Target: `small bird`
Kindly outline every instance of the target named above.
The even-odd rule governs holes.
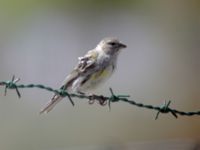
[[[116,68],[116,66],[118,55],[122,49],[127,47],[126,45],[122,43],[116,38],[111,37],[107,37],[100,41],[100,42],[96,47],[95,49],[91,50],[88,51],[85,56],[81,57],[78,58],[78,63],[73,70],[65,79],[60,89],[63,90],[69,91],[82,94],[91,90],[95,88],[104,81],[111,76],[114,71]],[[63,96],[62,96],[58,94],[54,94],[52,98],[47,104],[40,112],[41,113],[47,113],[53,109],[55,105],[63,99]]]

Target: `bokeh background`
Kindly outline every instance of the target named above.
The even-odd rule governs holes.
[[[84,55],[90,49],[94,48],[101,39],[108,36],[117,37],[129,47],[120,53],[118,69],[111,79],[96,92],[100,94],[109,95],[109,87],[113,88],[116,93],[131,95],[131,99],[147,104],[160,105],[166,100],[172,100],[172,107],[187,111],[196,111],[200,109],[200,2],[197,0],[99,0],[18,0],[0,0],[0,81],[9,80],[14,75],[21,78],[21,83],[38,83],[58,88],[63,79],[73,68],[77,62],[77,57]],[[37,89],[21,89],[22,98],[18,99],[15,91],[9,91],[6,97],[3,96],[3,86],[0,90],[0,150],[33,150],[96,149],[100,150],[125,149],[198,149],[200,134],[200,116],[188,117],[180,117],[176,119],[171,115],[160,115],[159,120],[154,120],[156,112],[132,106],[121,102],[113,104],[111,111],[106,107],[102,107],[97,104],[89,105],[86,100],[74,99],[76,106],[72,107],[67,99],[58,104],[54,110],[46,115],[38,115],[39,110],[51,98],[52,94],[46,91]]]

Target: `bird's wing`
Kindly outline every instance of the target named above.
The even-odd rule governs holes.
[[[87,54],[82,57],[79,57],[78,59],[79,61],[77,65],[74,69],[65,79],[62,84],[61,89],[66,90],[73,82],[75,80],[81,75],[86,74],[90,71],[95,67],[95,64],[98,54],[99,53],[94,50],[91,50],[87,52]]]
[[[61,88],[59,89],[66,90],[72,83],[73,85],[73,81],[77,79],[81,74],[87,74],[89,70],[92,70],[96,61],[98,54],[95,50],[90,50],[85,56],[81,57],[79,57],[79,61],[77,66],[75,68],[66,78],[63,82]],[[52,110],[57,103],[62,100],[63,97],[62,96],[58,94],[54,94],[54,95],[50,101],[47,104],[40,112],[41,113],[47,112],[45,113],[47,113]]]
[[[79,72],[85,72],[94,65],[96,61],[98,56],[98,52],[95,50],[90,50],[85,56],[77,58],[79,59],[79,62],[76,68],[77,70],[78,68]]]

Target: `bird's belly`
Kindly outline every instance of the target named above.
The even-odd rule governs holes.
[[[112,74],[114,70],[113,69],[112,65],[111,65],[105,69],[101,70],[98,71],[94,73],[86,83],[82,85],[81,90],[82,88],[82,91],[94,89],[95,88],[106,81],[106,79],[108,79]]]

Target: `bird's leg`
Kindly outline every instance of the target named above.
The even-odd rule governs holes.
[[[89,104],[94,104],[95,100],[97,100],[101,106],[105,106],[107,103],[107,99],[102,95],[99,96],[94,94],[90,94],[89,97],[90,97],[89,100]]]
[[[78,94],[82,95],[86,95],[86,93],[79,91],[78,90]]]
[[[79,94],[84,96],[88,96],[89,98],[88,104],[89,103],[90,104],[94,104],[96,97],[94,94],[89,93],[85,93],[81,91],[78,91]]]
[[[88,102],[90,105],[94,104],[96,97],[95,99],[95,95],[90,93],[89,96],[89,101]]]
[[[103,106],[105,106],[107,103],[107,99],[104,99],[106,98],[102,95],[101,95],[98,100],[100,105]]]
[[[90,104],[94,104],[95,100],[98,101],[101,106],[105,106],[107,103],[107,99],[102,95],[98,96],[100,95],[96,95],[91,93],[86,93],[79,91],[77,92],[81,95],[88,96],[89,98],[88,104],[89,103]]]

